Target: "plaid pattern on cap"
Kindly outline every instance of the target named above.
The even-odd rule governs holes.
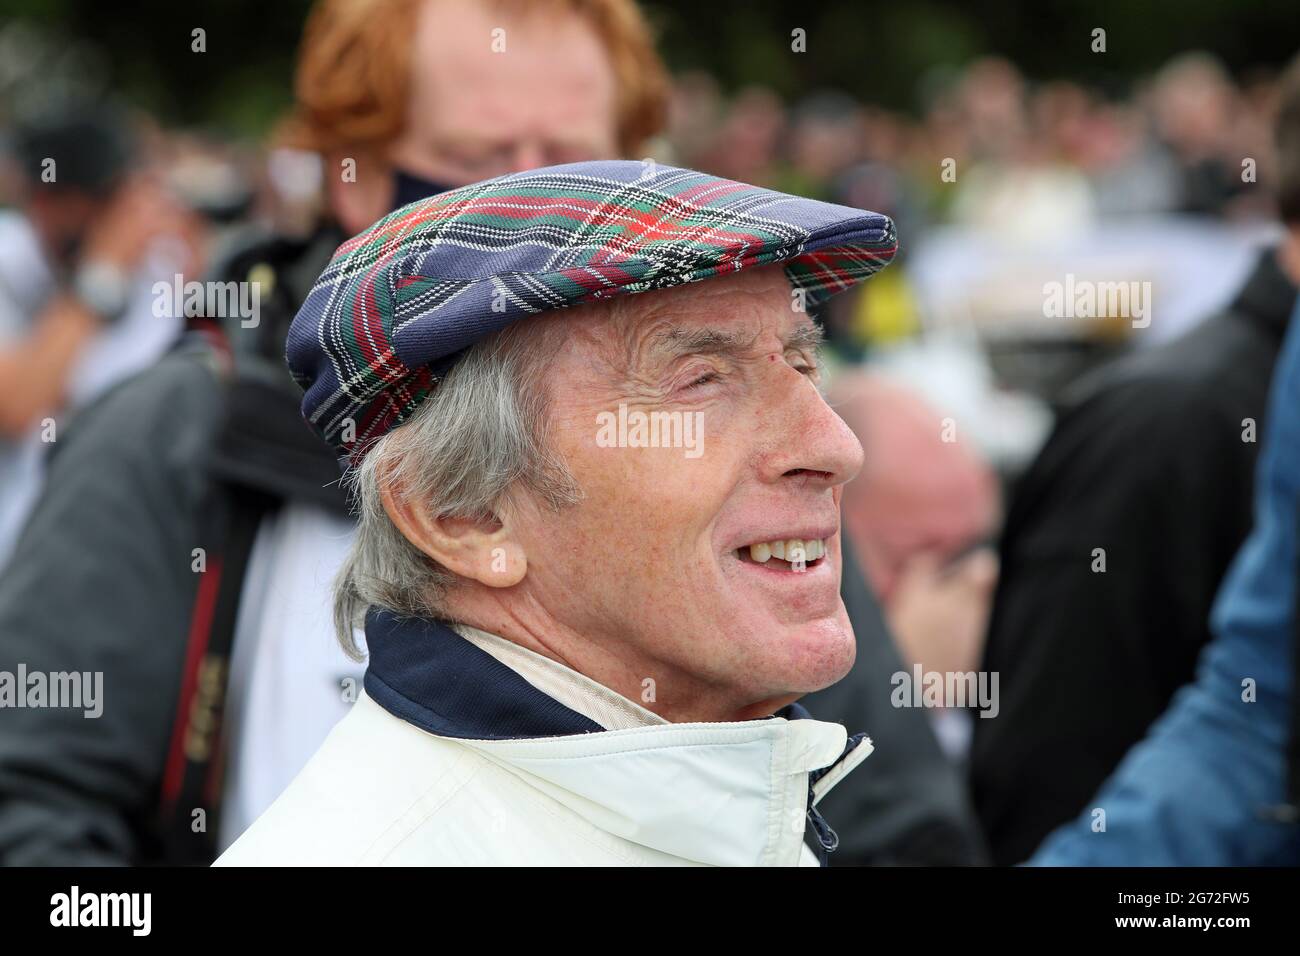
[[[578,163],[513,174],[454,190],[400,208],[340,247],[293,321],[288,335],[287,360],[296,382],[304,389],[303,416],[335,448],[356,460],[372,442],[408,418],[465,347],[530,315],[617,295],[650,291],[766,264],[783,263],[791,282],[814,304],[865,279],[889,263],[898,248],[893,221],[882,215],[792,196],[691,171],[647,162],[606,161]]]

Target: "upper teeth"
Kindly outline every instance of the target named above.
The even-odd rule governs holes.
[[[824,540],[814,539],[803,540],[799,539],[785,539],[749,545],[749,552],[752,559],[759,563],[766,563],[772,556],[795,563],[801,560],[805,562],[816,560],[826,554],[827,548]]]

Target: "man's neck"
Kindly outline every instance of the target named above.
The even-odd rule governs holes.
[[[733,689],[710,683],[665,662],[642,655],[637,648],[615,639],[588,638],[531,603],[510,603],[495,600],[495,595],[460,593],[447,602],[450,618],[502,638],[563,665],[672,722],[713,722],[745,720],[768,716],[800,697],[797,693],[759,701],[746,700]],[[671,688],[671,699],[664,698]]]

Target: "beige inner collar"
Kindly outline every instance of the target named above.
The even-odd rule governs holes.
[[[517,673],[533,686],[565,706],[587,717],[608,731],[666,724],[667,720],[629,699],[562,664],[503,638],[466,624],[455,623],[450,626],[455,632]]]

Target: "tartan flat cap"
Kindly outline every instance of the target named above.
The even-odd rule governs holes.
[[[296,382],[304,389],[303,415],[315,431],[355,462],[372,442],[408,418],[468,345],[525,317],[614,295],[646,292],[758,266],[782,263],[791,282],[812,305],[865,279],[888,264],[898,248],[893,221],[880,214],[796,197],[688,170],[645,162],[598,160],[512,174],[450,191],[400,208],[340,246],[293,321],[288,334],[287,361]]]

